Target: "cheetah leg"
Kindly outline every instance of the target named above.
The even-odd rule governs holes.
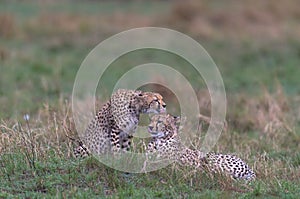
[[[119,136],[120,132],[118,131],[112,131],[110,136],[111,144],[111,149],[113,153],[118,152],[119,152],[121,148]]]
[[[116,128],[114,129],[112,129],[111,135],[112,151],[115,152],[125,151],[129,151],[131,143],[131,140],[133,136],[133,134],[136,130],[138,122],[138,120],[137,118],[133,118],[132,114],[131,116],[129,116],[122,119],[129,122],[124,126],[124,124],[118,124],[118,120],[114,121]]]
[[[124,132],[120,131],[112,131],[110,140],[111,140],[112,153],[113,152],[117,152],[124,151],[122,152],[129,151],[131,143],[132,135],[125,134]]]

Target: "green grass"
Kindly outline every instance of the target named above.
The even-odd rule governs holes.
[[[185,20],[184,25],[175,28],[195,38],[203,45],[219,67],[225,84],[228,102],[227,113],[228,130],[222,134],[215,150],[226,153],[235,153],[244,159],[257,172],[257,180],[249,184],[242,182],[233,182],[220,176],[210,177],[206,174],[199,172],[193,175],[190,168],[182,168],[177,165],[170,166],[161,170],[144,174],[126,174],[106,167],[92,158],[78,160],[72,157],[72,143],[65,135],[75,136],[76,132],[70,108],[72,89],[76,73],[85,57],[99,42],[120,31],[141,25],[140,18],[149,20],[151,25],[174,28],[172,20],[178,24],[182,23],[172,1],[131,1],[127,2],[113,1],[89,2],[75,1],[39,3],[32,1],[5,1],[0,1],[0,134],[0,198],[38,198],[43,197],[108,198],[297,198],[300,194],[300,156],[299,152],[300,132],[299,105],[300,83],[300,42],[296,34],[282,35],[276,39],[268,39],[268,35],[250,36],[245,31],[238,29],[232,33],[226,33],[228,23],[220,19],[218,27],[224,28],[224,37],[215,36],[215,32],[208,36],[200,36],[189,30],[194,25]],[[151,49],[141,52],[132,52],[122,57],[111,65],[105,73],[101,87],[109,91],[124,72],[136,65],[149,62],[156,62],[172,66],[183,74],[191,83],[201,98],[205,98],[205,84],[195,71],[186,69],[191,67],[187,62],[172,54]],[[290,17],[288,12],[273,12],[271,7],[265,12],[281,14],[279,19],[280,25],[284,24],[288,33],[294,33],[297,18]],[[202,11],[208,15],[207,11],[231,13],[233,4],[224,4],[214,1]],[[31,136],[22,117],[26,113],[30,114]],[[217,19],[203,17],[208,24],[213,24]],[[205,111],[209,107],[203,102],[200,107]],[[265,131],[266,124],[276,126]],[[169,107],[176,106],[175,100],[171,101]],[[251,4],[255,10],[257,4]],[[253,25],[251,21],[246,26]],[[277,125],[278,120],[283,123]]]
[[[52,196],[63,197],[106,197],[129,198],[145,197],[148,198],[180,198],[184,197],[195,198],[214,198],[218,197],[227,198],[237,197],[242,198],[251,198],[255,197],[262,198],[271,198],[275,197],[286,198],[297,198],[299,191],[299,186],[291,181],[284,179],[277,179],[271,182],[267,182],[263,179],[259,179],[251,184],[237,183],[233,183],[230,181],[225,181],[228,185],[224,186],[224,181],[215,179],[211,179],[204,174],[189,175],[188,178],[184,177],[189,170],[182,170],[177,168],[176,172],[170,167],[158,171],[145,174],[135,174],[125,175],[122,173],[106,167],[91,158],[85,160],[81,160],[53,155],[44,160],[37,160],[35,168],[29,168],[26,157],[22,154],[8,154],[1,156],[2,165],[1,170],[2,181],[0,189],[2,197],[48,197]]]
[[[89,3],[85,3],[80,1],[73,1],[70,5],[70,1],[54,2],[42,2],[38,3],[33,0],[31,0],[24,2],[20,2],[15,0],[9,1],[3,1],[1,3],[0,11],[3,12],[13,13],[18,17],[25,19],[29,17],[34,17],[39,14],[44,12],[47,13],[61,13],[74,14],[93,15],[101,13],[105,15],[109,15],[114,12],[135,13],[145,15],[151,15],[164,12],[168,4],[165,2],[156,2],[148,1],[150,2],[128,1],[124,2],[120,1],[110,1],[96,2],[90,1]]]
[[[87,32],[83,33],[74,31],[69,33],[67,22],[65,26],[55,28],[46,21],[31,25],[30,20],[40,19],[44,15],[34,6],[34,2],[25,3],[2,1],[0,7],[13,17],[13,26],[15,27],[13,35],[6,37],[0,37],[2,45],[0,50],[8,55],[1,61],[0,88],[0,100],[5,106],[5,110],[0,112],[0,117],[15,117],[25,112],[35,112],[43,105],[37,102],[42,101],[52,104],[61,96],[70,96],[76,73],[88,52],[102,40],[115,33],[102,28],[101,30],[88,24],[89,21],[79,22],[79,27],[87,22]],[[299,78],[300,72],[298,68],[300,43],[297,39],[282,40],[260,43],[260,41],[223,39],[213,39],[205,40],[200,37],[199,42],[205,47],[216,63],[220,70],[228,93],[245,93],[257,95],[261,93],[261,85],[265,86],[272,91],[277,80],[284,87],[284,91],[290,95],[296,95],[300,93]],[[138,3],[133,1],[120,9],[117,2],[110,2],[85,4],[78,2],[68,6],[57,3],[43,4],[37,4],[48,8],[49,22],[52,16],[59,14],[70,16],[75,15],[83,17],[87,15],[97,19],[104,15],[101,10],[105,10],[109,14],[116,12],[127,13],[130,6],[134,8],[132,12],[138,14],[139,7],[155,10],[154,6],[167,11],[171,9],[163,3]],[[114,66],[110,67],[108,79],[104,79],[104,88],[111,87],[122,72],[121,68],[125,70],[133,66],[150,61],[167,64],[183,72],[192,70],[186,70],[187,64],[182,60],[167,53],[146,51],[141,53],[134,52],[117,61]],[[195,73],[190,73],[186,75],[197,91],[205,86],[199,75]],[[100,35],[94,39],[90,40],[96,34]],[[151,13],[161,14],[160,10]],[[80,12],[76,13],[78,8],[82,8]],[[31,15],[21,15],[23,12]],[[73,21],[78,22],[76,17]],[[61,21],[66,20],[62,17]]]

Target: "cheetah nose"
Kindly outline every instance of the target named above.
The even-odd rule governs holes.
[[[162,107],[165,108],[166,106],[166,104],[162,104]]]
[[[153,130],[153,126],[149,126],[148,128],[151,132]]]

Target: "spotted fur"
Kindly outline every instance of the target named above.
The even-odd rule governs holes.
[[[206,154],[198,150],[193,150],[186,147],[183,144],[182,145],[178,135],[180,118],[167,114],[158,114],[160,115],[155,115],[151,118],[151,122],[148,127],[148,131],[152,134],[152,139],[148,145],[147,149],[147,153],[152,153],[156,152],[159,157],[172,159],[182,165],[189,166],[203,170],[204,169],[211,172],[216,173],[221,173],[232,176],[233,178],[249,180],[255,179],[255,174],[244,161],[234,155],[229,154],[225,155],[212,152]]]
[[[129,151],[131,144],[131,140],[138,124],[140,114],[156,113],[162,113],[166,111],[166,105],[161,94],[150,92],[144,92],[136,90],[129,90],[121,89],[113,93],[110,99],[100,110],[88,126],[82,138],[83,145],[75,148],[74,152],[75,156],[85,156],[84,151],[88,153],[99,154],[110,152]],[[84,150],[84,148],[89,150]]]

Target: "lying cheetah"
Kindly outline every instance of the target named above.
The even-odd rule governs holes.
[[[164,113],[166,110],[166,105],[161,94],[150,92],[144,92],[137,90],[129,90],[121,89],[113,93],[110,99],[100,110],[88,126],[82,138],[82,143],[73,151],[76,157],[80,156],[84,157],[92,153],[95,154],[101,154],[109,152],[118,152],[121,150],[128,151],[131,144],[132,135],[136,130],[139,120],[139,115],[142,113]]]
[[[168,114],[162,114],[158,115],[154,115],[151,120],[151,122],[148,127],[148,131],[152,134],[152,139],[148,145],[147,149],[147,153],[157,152],[158,156],[165,158],[173,159],[174,160],[182,165],[192,166],[192,167],[200,169],[205,169],[209,171],[216,172],[224,173],[236,179],[240,179],[251,180],[255,179],[255,174],[249,167],[246,163],[239,158],[233,155],[227,155],[219,154],[212,152],[205,154],[201,151],[195,150],[190,149],[181,144],[180,140],[178,136],[180,117],[175,117]]]
[[[180,140],[177,136],[178,131],[180,122],[180,117],[174,117],[168,114],[160,114],[151,118],[151,122],[148,127],[148,132],[151,133],[152,138],[148,145],[147,149],[147,153],[152,153],[156,152],[160,159],[169,159],[174,160],[178,162],[182,165],[188,165],[197,168],[202,167],[203,163],[202,159],[204,158],[205,154],[199,151],[190,149],[181,144]]]

